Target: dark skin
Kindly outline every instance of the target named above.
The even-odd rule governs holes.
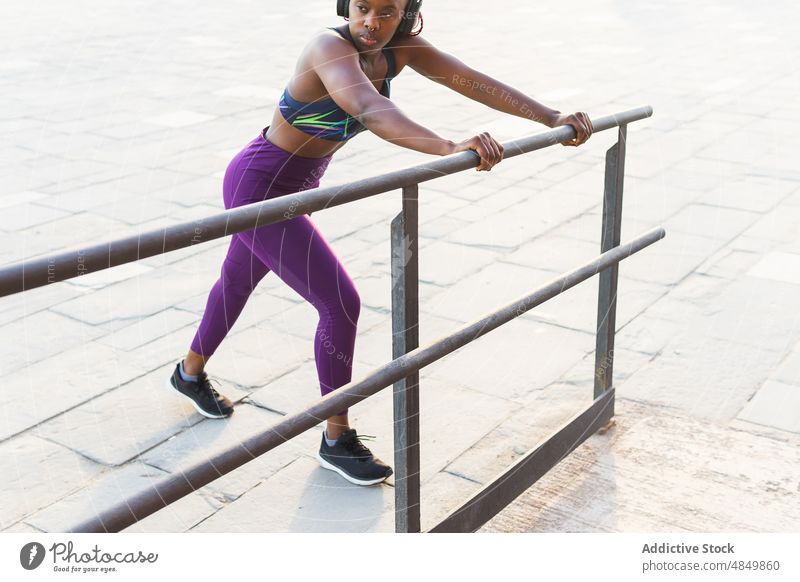
[[[520,91],[468,66],[455,57],[438,49],[420,36],[394,38],[408,0],[350,0],[348,23],[341,26],[340,30],[348,29],[358,48],[335,32],[327,29],[310,40],[300,55],[294,74],[287,86],[292,97],[306,103],[330,97],[345,111],[382,139],[413,150],[441,156],[473,149],[480,157],[477,171],[488,171],[503,158],[503,146],[486,132],[456,142],[442,137],[406,116],[393,102],[379,93],[388,71],[388,63],[381,50],[388,45],[394,52],[397,75],[407,66],[430,79],[476,101],[502,112],[532,120],[552,128],[570,124],[577,132],[576,138],[561,143],[566,146],[577,146],[589,139],[593,131],[591,120],[586,113],[563,114],[540,103]],[[302,157],[319,158],[332,154],[347,143],[312,137],[287,123],[276,107],[266,138],[280,148]],[[326,429],[329,438],[338,438],[349,426],[347,415],[329,417]],[[207,359],[190,350],[184,361],[185,372],[194,375],[203,370]]]
[[[358,50],[348,41],[333,31],[326,30],[311,40],[300,55],[294,75],[288,85],[289,93],[300,102],[309,102],[332,96],[338,105],[378,136],[398,145],[426,153],[444,155],[472,149],[482,157],[477,170],[488,170],[502,159],[502,146],[486,132],[458,143],[444,138],[411,120],[391,101],[378,93],[389,66],[381,50],[387,46],[393,49],[398,74],[407,66],[429,78],[465,96],[500,111],[539,122],[549,127],[571,124],[576,129],[577,138],[562,143],[574,146],[581,145],[591,136],[593,129],[588,115],[582,112],[566,115],[543,105],[514,88],[471,68],[453,56],[438,49],[421,37],[394,38],[407,0],[350,0],[350,21],[340,29],[347,27],[358,46]],[[305,157],[323,157],[343,147],[344,143],[312,137],[286,123],[277,107],[266,138],[283,149]],[[372,46],[363,40],[364,35],[374,38]]]

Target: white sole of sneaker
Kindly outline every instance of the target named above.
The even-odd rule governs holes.
[[[190,398],[186,396],[177,390],[173,385],[170,377],[166,381],[166,385],[169,390],[180,397],[189,400],[198,412],[202,415],[208,418],[217,419],[228,418],[224,415],[214,415],[207,412],[203,410]]]
[[[326,461],[317,451],[316,458],[322,467],[336,472],[350,482],[359,485],[371,485],[379,483],[387,479],[389,477],[383,477],[371,480],[361,480],[353,477],[347,474],[339,468]]]

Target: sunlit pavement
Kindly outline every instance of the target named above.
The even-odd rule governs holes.
[[[482,530],[495,531],[797,531],[800,448],[800,174],[796,164],[800,118],[796,6],[783,0],[765,6],[744,2],[575,2],[530,6],[511,0],[497,0],[486,13],[474,2],[439,0],[424,8],[426,38],[471,66],[563,112],[584,111],[595,117],[651,104],[654,116],[628,126],[622,240],[662,225],[668,236],[621,265],[614,372],[617,395],[615,425],[590,439]],[[37,3],[6,1],[2,30],[0,142],[0,261],[5,264],[212,215],[222,210],[221,180],[229,159],[267,124],[300,50],[316,29],[338,24],[333,1],[306,1],[295,14],[235,0],[218,7],[141,1],[122,6],[99,2]],[[317,312],[272,274],[264,280],[207,369],[239,403],[230,421],[205,420],[163,384],[191,341],[227,248],[227,238],[0,299],[2,390],[0,394],[0,531],[62,531],[159,479],[236,444],[319,397],[312,348]],[[605,130],[577,149],[558,146],[506,160],[489,173],[468,171],[420,186],[420,341],[430,341],[599,254],[604,155],[617,133]],[[588,403],[592,394],[597,283],[593,279],[423,370],[421,382],[422,522],[429,528]],[[134,526],[129,531],[393,531],[393,482],[362,489],[317,466],[321,425]],[[362,299],[354,378],[391,359],[389,222],[401,210],[399,193],[388,194],[314,213],[314,219],[357,283]],[[414,120],[455,141],[486,130],[502,141],[548,129],[523,118],[501,114],[427,80],[408,68],[393,83],[392,100]],[[321,185],[333,185],[431,160],[365,133],[337,153]],[[378,438],[368,445],[382,459],[393,462],[391,389],[350,410],[351,425]]]

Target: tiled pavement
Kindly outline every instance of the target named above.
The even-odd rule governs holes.
[[[425,8],[426,37],[466,62],[562,111],[585,110],[595,117],[649,103],[655,116],[629,126],[623,240],[661,224],[668,237],[622,264],[615,375],[618,400],[615,427],[591,439],[483,529],[487,531],[797,531],[800,526],[800,308],[800,174],[796,162],[800,41],[792,34],[795,6],[783,0],[764,6],[743,2],[576,2],[534,6],[499,0],[478,20],[472,1],[440,0]],[[314,29],[337,22],[332,1],[305,1],[295,14],[234,0],[221,7],[142,1],[124,6],[85,0],[43,9],[35,3],[6,2],[2,30],[0,142],[0,262],[6,263],[213,214],[221,209],[220,181],[228,160],[267,123],[300,48]],[[240,403],[230,422],[205,420],[162,384],[189,345],[228,243],[222,240],[0,299],[0,471],[0,531],[61,531],[90,514],[267,426],[319,396],[311,346],[317,313],[276,278],[265,278],[208,369]],[[421,341],[429,341],[598,254],[603,158],[615,135],[603,131],[579,149],[557,147],[504,161],[490,173],[463,172],[421,186]],[[595,278],[423,370],[421,395],[423,527],[430,526],[591,399],[596,289]],[[359,489],[314,463],[320,427],[316,428],[135,526],[130,531],[392,531],[393,483]],[[398,195],[390,193],[313,215],[355,280],[363,301],[354,377],[390,359],[388,224],[399,208]],[[407,69],[394,83],[393,99],[415,120],[454,140],[487,130],[503,141],[545,129],[466,100]],[[430,159],[364,133],[337,154],[322,185],[350,181]],[[390,390],[350,410],[357,430],[379,436],[370,447],[384,459],[392,459]]]

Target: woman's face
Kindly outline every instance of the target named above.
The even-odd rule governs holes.
[[[350,0],[349,10],[350,30],[353,37],[360,47],[366,50],[382,47],[387,44],[395,34],[401,22],[407,0]]]

